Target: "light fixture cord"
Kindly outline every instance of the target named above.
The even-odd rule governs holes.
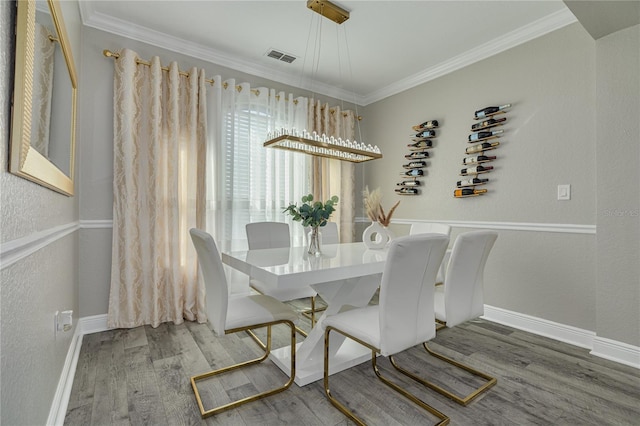
[[[355,92],[355,86],[352,66],[348,40],[347,37],[346,25],[344,28],[344,34],[345,42],[347,53],[347,63],[348,69],[350,76],[351,92],[353,95],[353,102],[355,110],[355,120],[357,125],[358,135],[358,139],[361,143],[363,142],[361,129],[360,124],[358,109],[358,105]]]

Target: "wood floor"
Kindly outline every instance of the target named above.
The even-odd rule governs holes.
[[[186,322],[180,325],[164,324],[155,329],[147,326],[126,330],[113,330],[84,336],[65,421],[67,425],[353,425],[327,401],[321,380],[301,388],[294,384],[287,391],[204,420],[200,417],[189,381],[190,376],[259,355],[256,343],[244,333],[216,338],[206,325]],[[454,328],[440,331],[429,347],[497,377],[497,385],[465,408],[434,392],[420,387],[396,372],[385,357],[378,362],[383,373],[450,417],[452,425],[640,425],[640,370],[589,355],[586,350],[483,320],[475,320]],[[370,425],[433,425],[435,418],[383,384],[375,375],[368,362],[330,377],[332,393],[351,407]],[[209,380],[204,384],[218,401],[237,398],[275,383],[284,383],[286,376],[268,361],[256,367]],[[455,391],[464,392],[476,380],[430,356],[419,345],[397,356],[398,363]],[[275,331],[274,347],[286,345],[286,327]]]

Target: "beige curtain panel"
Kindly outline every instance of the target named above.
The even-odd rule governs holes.
[[[336,194],[339,198],[339,206],[333,214],[331,220],[338,224],[341,242],[353,242],[355,237],[355,200],[354,196],[355,184],[355,173],[354,163],[320,157],[313,157],[313,177],[312,192],[316,199],[326,200]],[[310,131],[351,140],[355,140],[355,130],[356,116],[353,111],[342,111],[339,106],[331,107],[310,98],[308,112],[308,121],[311,125]]]
[[[108,319],[108,327],[129,328],[147,324],[155,327],[164,322],[182,323],[186,319],[206,323],[204,289],[198,282],[196,253],[190,241],[188,230],[193,227],[204,228],[205,172],[206,101],[204,70],[191,69],[188,76],[180,75],[177,64],[171,62],[168,72],[162,72],[159,57],[152,58],[150,66],[137,63],[138,54],[125,48],[115,62],[114,93],[114,196],[112,264]]]

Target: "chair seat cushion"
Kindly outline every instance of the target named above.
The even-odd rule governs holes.
[[[322,325],[324,329],[329,326],[336,328],[379,349],[380,345],[379,306],[375,305],[351,310],[327,317],[323,320]]]
[[[281,302],[271,297],[263,295],[251,295],[247,296],[240,296],[229,298],[226,322],[225,326],[226,330],[239,328],[281,320],[289,320],[295,323],[298,319],[298,315],[293,309]]]
[[[444,297],[444,285],[439,285],[435,287],[434,298],[434,302],[435,318],[440,321],[446,322],[446,317]]]
[[[314,297],[318,294],[314,289],[309,286],[301,286],[300,288],[288,289],[278,289],[264,283],[264,282],[252,279],[250,281],[250,286],[262,294],[267,295],[284,302],[305,298]]]

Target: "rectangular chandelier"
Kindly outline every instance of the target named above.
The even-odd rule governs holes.
[[[299,152],[312,155],[357,163],[383,158],[381,152],[377,146],[373,147],[356,141],[344,140],[331,136],[319,135],[315,132],[309,133],[305,131],[299,132],[292,130],[281,129],[271,133],[267,136],[267,140],[262,146]]]

